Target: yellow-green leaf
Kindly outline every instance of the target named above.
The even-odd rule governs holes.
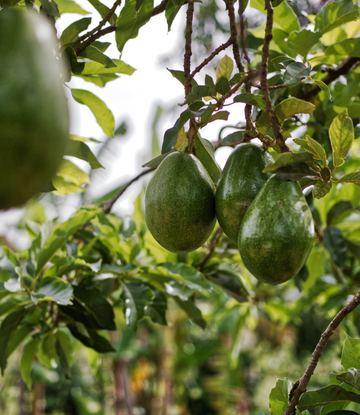
[[[348,117],[348,113],[346,109],[345,111],[336,117],[331,124],[329,130],[329,134],[332,147],[333,158],[333,162],[334,168],[342,165],[348,153],[351,148],[354,138],[354,130],[353,123],[350,117]]]
[[[229,80],[230,80],[233,69],[234,66],[233,61],[228,55],[225,55],[220,61],[217,67],[216,72],[216,84],[220,79],[220,78],[224,77]]]

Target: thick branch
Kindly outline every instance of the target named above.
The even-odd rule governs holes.
[[[304,374],[295,384],[290,393],[290,402],[284,414],[285,415],[295,415],[296,411],[296,406],[299,402],[301,395],[306,392],[307,386],[321,356],[326,346],[329,339],[334,332],[345,317],[355,309],[360,303],[360,290],[348,304],[344,306],[331,322],[322,335],[313,353],[308,366]]]
[[[186,25],[185,44],[184,65],[185,87],[185,99],[190,93],[192,88],[191,83],[191,60],[192,50],[191,46],[192,38],[192,27],[193,23],[194,5],[194,0],[189,0],[186,18]]]
[[[328,74],[321,80],[327,85],[328,85],[342,75],[346,75],[354,65],[360,62],[360,57],[348,57],[334,69],[329,70]],[[314,85],[308,89],[301,95],[297,98],[308,101],[319,93],[321,89],[316,85]]]
[[[269,52],[270,48],[269,46],[272,39],[273,13],[273,8],[270,0],[266,0],[265,3],[267,11],[267,18],[265,32],[265,36],[264,40],[263,49],[261,69],[261,87],[266,105],[266,109],[269,115],[276,142],[280,148],[283,153],[290,151],[284,142],[280,132],[280,125],[273,107],[271,101],[269,89],[267,80],[268,66]]]
[[[117,194],[109,201],[104,202],[100,204],[100,206],[104,206],[103,212],[106,213],[110,213],[111,210],[116,201],[118,200],[127,189],[132,184],[140,178],[149,173],[155,170],[155,168],[150,168],[146,170],[145,170],[131,180],[121,187]]]

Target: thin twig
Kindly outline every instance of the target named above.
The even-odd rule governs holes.
[[[233,40],[233,53],[236,64],[239,72],[241,73],[245,72],[244,66],[242,64],[240,56],[240,50],[239,45],[237,40],[238,34],[236,26],[234,7],[233,0],[228,0],[227,4],[228,6],[228,12],[230,25],[230,29],[231,37]]]
[[[261,87],[266,105],[266,109],[269,115],[276,142],[280,148],[282,152],[290,152],[289,148],[285,144],[280,132],[280,125],[277,118],[276,114],[272,105],[267,79],[268,68],[269,50],[270,50],[269,46],[272,39],[273,13],[273,9],[272,5],[271,0],[265,0],[265,6],[267,10],[267,18],[266,22],[265,35],[263,47],[261,69]]]
[[[116,31],[116,26],[112,25],[110,26],[100,30],[96,33],[94,34],[82,43],[77,47],[74,50],[77,55],[80,55],[83,50],[90,45],[96,40],[106,34]]]
[[[285,84],[278,84],[280,85],[268,86],[268,90],[271,91],[275,91],[273,90],[288,88],[289,86]],[[259,89],[261,89],[261,85],[255,84],[252,86]]]
[[[192,41],[192,27],[193,23],[194,5],[194,0],[189,0],[186,18],[186,23],[185,44],[184,65],[185,87],[185,99],[191,92],[192,87],[191,82],[191,63],[192,47],[191,49]]]
[[[200,265],[199,270],[202,271],[209,260],[213,254],[217,244],[219,241],[223,231],[221,231],[223,230],[219,227],[215,232],[212,239],[211,240],[208,254],[206,255],[204,259]]]
[[[334,332],[345,317],[355,309],[360,303],[360,290],[348,304],[344,306],[331,322],[323,333],[313,353],[308,366],[304,374],[295,384],[290,393],[290,402],[284,414],[285,415],[295,415],[296,411],[296,406],[299,402],[301,395],[306,392],[307,386],[321,356],[327,344],[329,339]]]
[[[152,17],[161,13],[164,11],[165,11],[167,5],[169,1],[170,0],[163,0],[159,5],[154,8],[151,14]]]
[[[237,92],[237,91],[240,87],[242,85],[249,80],[258,75],[255,74],[257,73],[253,73],[247,75],[243,78],[236,84],[225,94],[217,101],[217,104],[218,108],[222,108],[222,105],[224,101],[235,93]]]
[[[155,170],[155,168],[150,168],[146,170],[145,170],[139,174],[131,180],[122,186],[116,195],[109,201],[104,202],[100,204],[100,206],[104,206],[103,212],[106,213],[110,213],[111,210],[116,201],[118,200],[127,189],[132,184],[140,178],[149,173]]]
[[[190,75],[190,77],[191,79],[216,56],[222,51],[229,47],[233,42],[233,41],[232,37],[230,37],[227,42],[224,43],[214,50],[199,66],[194,69],[194,70]]]

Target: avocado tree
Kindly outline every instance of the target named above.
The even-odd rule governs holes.
[[[184,8],[183,68],[168,71],[185,88],[181,114],[164,133],[161,152],[139,169],[139,174],[124,185],[89,205],[83,206],[69,219],[60,223],[33,216],[24,225],[31,238],[31,245],[25,250],[15,252],[4,239],[0,268],[0,365],[3,376],[11,354],[20,349],[20,370],[26,385],[31,388],[34,365],[59,368],[65,377],[71,378],[71,342],[76,341],[99,354],[119,354],[127,348],[120,341],[147,321],[166,328],[169,319],[176,328],[173,309],[182,310],[192,322],[206,331],[207,324],[225,324],[230,335],[229,366],[239,372],[242,342],[251,330],[260,336],[262,324],[292,328],[314,350],[309,362],[303,362],[302,377],[287,373],[274,384],[268,400],[271,415],[309,413],[349,415],[360,411],[360,328],[359,324],[360,198],[359,146],[360,126],[360,53],[360,7],[352,0],[303,4],[282,0],[228,0],[224,3],[165,0],[155,6],[152,0],[118,0],[109,7],[97,0],[88,0],[98,13],[74,21],[61,34],[54,51],[57,60],[63,63],[61,77],[65,85],[75,76],[102,87],[111,82],[127,82],[117,74],[132,75],[134,68],[121,60],[107,56],[108,43],[101,38],[111,33],[120,55],[128,41],[137,37],[139,30],[152,19],[166,18],[169,30]],[[257,142],[270,158],[257,173],[272,175],[268,182],[285,183],[281,195],[289,206],[296,205],[302,197],[300,185],[306,198],[303,208],[312,212],[306,225],[316,234],[314,240],[306,235],[306,255],[297,251],[296,235],[303,235],[300,225],[303,215],[284,217],[294,231],[294,243],[276,244],[276,235],[272,236],[275,248],[265,265],[280,274],[285,266],[271,267],[274,260],[304,255],[294,276],[259,282],[249,271],[257,259],[251,258],[245,267],[233,236],[229,237],[216,225],[206,243],[189,253],[170,252],[158,244],[146,227],[142,193],[135,202],[135,212],[130,220],[111,213],[113,206],[133,183],[153,171],[177,151],[195,156],[216,187],[222,173],[216,161],[216,152],[220,147]],[[63,162],[46,190],[57,197],[84,191],[90,177],[74,163],[72,157],[87,161],[93,170],[102,166],[86,142],[89,138],[70,135]],[[89,14],[73,0],[8,1],[0,0],[0,20],[9,8],[19,13],[41,13],[54,26],[63,13]],[[99,97],[86,89],[71,89],[72,97],[80,104],[88,106],[106,135],[114,138],[115,124],[113,114]],[[336,360],[334,367],[327,367],[328,376],[311,384],[312,377],[332,336],[331,361]],[[223,124],[216,141],[211,142],[202,137],[204,127],[228,120],[230,112],[238,114],[237,125]],[[240,404],[251,401],[250,393],[237,399],[237,410],[223,407],[212,413],[256,413],[256,405],[244,408]],[[262,218],[261,229],[264,235],[271,233],[268,220],[274,209],[264,209],[274,190],[257,207]],[[208,37],[202,26],[211,18],[216,32],[223,32],[228,40],[215,46],[216,36]],[[164,415],[172,395],[164,391],[161,399]],[[250,168],[258,159],[249,155],[242,160]],[[197,55],[194,65],[193,48],[198,45],[204,56]],[[250,377],[243,372],[243,382],[250,383]],[[92,21],[98,23],[93,29],[87,30]],[[128,400],[127,414],[133,413]],[[339,363],[339,345],[343,345]]]

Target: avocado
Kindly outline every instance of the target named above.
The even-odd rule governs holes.
[[[28,12],[19,10],[3,9],[0,13],[0,173],[0,210],[23,204],[43,188],[55,173],[63,157],[68,138],[69,118],[66,98],[60,76],[60,62],[56,60],[54,54],[57,47],[53,28],[46,18],[35,12]]]
[[[248,208],[263,185],[271,175],[261,172],[266,166],[274,162],[273,158],[266,150],[261,147],[249,143],[238,146],[230,155],[225,166],[218,184],[215,202],[217,218],[221,227],[225,233],[237,245],[240,226],[243,218]]]
[[[244,216],[239,235],[238,245],[241,257],[246,268],[260,281],[274,285],[283,283],[296,276],[305,263],[312,248],[314,240],[314,225],[311,212],[299,185],[297,182],[283,181],[278,180],[276,175],[272,175],[259,192]]]
[[[195,156],[189,153],[173,152],[164,158],[155,172],[148,185],[145,196],[145,219],[150,232],[159,244],[168,250],[176,253],[191,252],[205,243],[214,228],[216,220],[215,213],[215,187],[205,168]]]

